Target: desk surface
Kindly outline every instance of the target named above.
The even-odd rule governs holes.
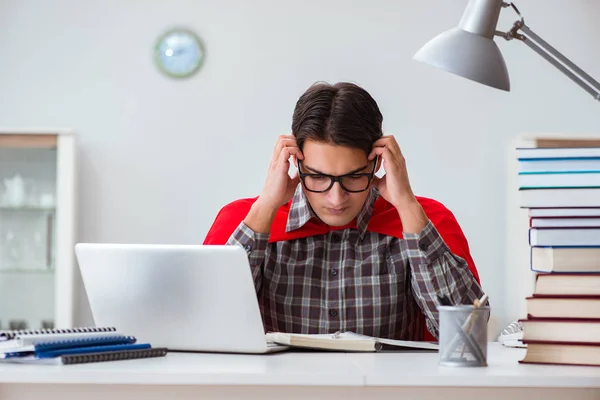
[[[490,343],[488,350],[488,367],[478,368],[463,368],[443,367],[437,366],[438,354],[405,352],[360,354],[356,353],[288,352],[266,355],[250,355],[169,353],[166,357],[140,360],[133,360],[63,366],[0,364],[0,383],[100,384],[190,385],[337,386],[482,387],[600,388],[600,368],[590,367],[574,367],[518,364],[525,354],[523,349],[503,348],[497,343]]]

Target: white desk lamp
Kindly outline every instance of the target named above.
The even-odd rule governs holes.
[[[507,40],[517,39],[526,44],[590,94],[596,99],[600,101],[600,84],[532,31],[525,25],[524,20],[516,6],[512,3],[506,3],[502,0],[470,0],[463,14],[458,27],[446,31],[429,41],[415,54],[414,59],[434,66],[455,74],[489,86],[510,92],[510,82],[504,58],[494,40],[494,36],[500,36]],[[501,9],[505,7],[512,7],[521,18],[515,23],[510,31],[506,32],[497,31],[496,28]]]

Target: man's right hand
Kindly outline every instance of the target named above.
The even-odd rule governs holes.
[[[297,173],[291,178],[288,172],[290,167],[289,156],[295,156],[302,161],[304,156],[298,147],[294,136],[290,135],[282,135],[278,138],[268,170],[266,180],[262,192],[257,200],[252,207],[244,222],[250,228],[256,232],[266,233],[270,232],[271,225],[277,210],[292,198],[299,182],[299,177]]]

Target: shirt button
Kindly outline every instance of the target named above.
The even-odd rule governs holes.
[[[340,242],[340,238],[339,234],[334,233],[333,235],[332,233],[332,241],[335,242]]]
[[[425,251],[427,251],[429,248],[429,244],[425,242],[421,242],[419,245],[420,250]]]
[[[332,269],[331,274],[333,276],[337,276],[338,274],[338,270],[336,269]]]
[[[252,246],[250,245],[245,245],[244,248],[248,253],[251,252],[252,248]]]
[[[335,309],[330,309],[329,311],[329,315],[332,317],[336,317],[338,315],[338,311]]]

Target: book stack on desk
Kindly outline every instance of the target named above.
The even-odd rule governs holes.
[[[526,355],[522,362],[531,363],[586,365],[600,366],[600,274],[570,274],[548,273],[537,275],[534,294],[527,299],[527,318],[522,320],[523,328],[523,341],[527,346]]]
[[[523,341],[528,347],[524,363],[600,365],[600,147],[548,147],[517,149],[519,164],[519,187],[521,207],[529,209],[529,223],[530,268],[536,275],[534,292],[526,300],[527,318],[520,321],[523,325]]]
[[[576,269],[582,272],[596,272],[600,264],[597,260],[600,253],[600,147],[560,148],[547,148],[533,147],[517,149],[520,207],[529,209],[530,225],[529,240],[533,250],[532,259],[534,271],[538,269],[543,272],[569,272]],[[539,247],[561,250],[550,253],[544,250],[536,251]]]
[[[148,343],[138,343],[135,337],[122,334],[113,327],[82,327],[82,328],[38,330],[0,331],[0,362],[36,364],[56,364],[61,365],[112,361],[165,356],[168,350],[164,348],[154,348]]]

